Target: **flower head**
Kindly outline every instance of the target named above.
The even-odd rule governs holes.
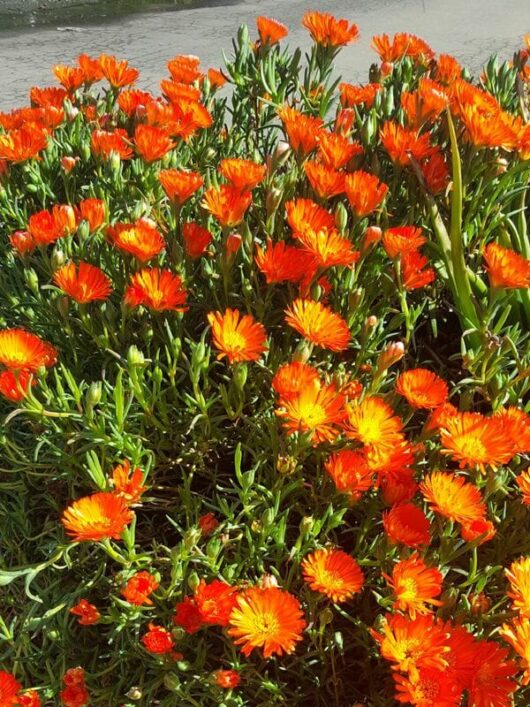
[[[99,611],[96,606],[90,603],[85,599],[81,599],[75,606],[70,609],[70,613],[78,617],[78,623],[83,626],[92,625],[98,623],[101,616]]]
[[[367,109],[371,108],[375,101],[377,94],[382,87],[379,83],[370,83],[364,86],[345,83],[339,83],[340,101],[343,108],[352,107],[358,105],[364,105]]]
[[[436,567],[428,567],[424,560],[416,552],[407,559],[399,562],[394,566],[391,576],[385,575],[384,576],[396,599],[392,608],[408,613],[414,620],[416,613],[425,614],[431,611],[430,606],[441,606],[442,602],[436,599],[442,592],[442,574]]]
[[[245,213],[252,202],[252,194],[249,192],[242,192],[237,188],[231,185],[221,185],[217,188],[211,186],[204,194],[203,206],[219,221],[222,226],[231,228],[238,225],[244,219]]]
[[[270,18],[263,16],[258,16],[256,22],[260,40],[262,45],[266,45],[270,46],[278,42],[288,35],[288,28],[282,23]]]
[[[73,502],[64,512],[61,520],[68,534],[77,542],[88,541],[96,542],[106,539],[112,539],[119,540],[128,524],[132,521],[134,514],[129,509],[123,499],[110,492],[100,492],[89,496],[83,497]]]
[[[452,707],[460,707],[462,696],[462,690],[456,682],[448,675],[446,670],[430,668],[421,668],[413,676],[393,675],[396,685],[396,701],[416,705],[416,707]]]
[[[304,169],[309,182],[317,195],[323,199],[327,199],[344,192],[344,174],[315,160],[310,160],[305,162]]]
[[[341,236],[335,229],[330,230],[324,229],[317,232],[307,228],[303,233],[297,234],[297,239],[302,245],[306,253],[310,255],[314,264],[322,269],[335,266],[347,266],[351,267],[359,258],[359,253],[353,246],[349,239]]]
[[[465,481],[465,479],[452,473],[435,471],[428,475],[420,484],[420,490],[433,511],[451,520],[464,524],[475,520],[484,517],[486,513],[486,507],[480,491],[474,484]]]
[[[107,235],[112,244],[122,251],[131,254],[138,260],[143,263],[147,262],[160,253],[165,248],[165,243],[164,239],[151,222],[146,219],[140,219],[134,223],[120,223],[107,227]]]
[[[299,298],[295,300],[286,311],[286,323],[309,341],[318,346],[333,351],[342,351],[347,348],[350,340],[350,332],[346,322],[342,317],[321,303],[312,300]]]
[[[431,409],[436,408],[446,402],[448,397],[448,387],[446,382],[431,371],[421,368],[407,370],[399,376],[396,382],[396,392],[405,397],[411,407]]]
[[[352,143],[345,137],[339,133],[333,132],[322,131],[318,145],[318,155],[323,165],[330,169],[338,170],[347,165],[353,157],[362,153],[364,148],[358,143]]]
[[[109,159],[113,153],[117,155],[123,160],[133,157],[133,153],[130,140],[126,131],[117,127],[114,131],[94,130],[91,135],[91,148],[94,155],[102,159]]]
[[[320,379],[318,371],[310,365],[295,360],[294,362],[282,365],[277,371],[272,381],[272,386],[276,393],[284,400],[292,399],[299,395],[307,386],[314,385],[320,386]]]
[[[146,571],[140,571],[133,575],[127,582],[121,593],[127,602],[136,606],[147,605],[152,605],[153,603],[149,596],[158,588],[159,583],[155,576]]]
[[[208,313],[208,321],[212,329],[212,336],[215,347],[219,350],[218,360],[226,356],[230,363],[236,363],[246,361],[256,361],[266,349],[266,340],[267,336],[265,328],[250,315],[242,315],[238,310],[228,309],[223,313],[217,311]]]
[[[312,200],[300,198],[294,201],[290,201],[286,203],[287,220],[295,236],[303,233],[307,230],[319,231],[323,229],[332,230],[335,226],[334,216],[317,204]]]
[[[401,441],[401,432],[403,424],[399,417],[395,415],[393,410],[382,398],[375,396],[369,396],[360,401],[353,401],[347,407],[348,418],[346,425],[346,436],[357,440],[365,445],[369,445],[378,448],[384,448],[395,447],[397,443]]]
[[[315,12],[306,12],[302,21],[303,26],[309,31],[312,38],[316,43],[324,47],[338,47],[346,45],[356,40],[359,36],[359,32],[358,28],[355,24],[351,24],[345,19],[337,19],[329,13]]]
[[[511,249],[505,248],[495,243],[490,243],[483,249],[483,257],[485,261],[491,286],[497,288],[511,289],[526,288],[530,288],[530,261]]]
[[[321,118],[314,117],[306,115],[295,109],[287,106],[279,110],[279,116],[281,120],[290,145],[293,150],[300,155],[306,155],[317,147],[320,135],[323,129],[323,122]]]
[[[416,548],[430,544],[430,525],[428,520],[423,511],[412,503],[406,502],[394,506],[388,511],[383,514],[383,526],[386,534],[391,542],[395,544],[403,544],[409,547]]]
[[[411,156],[417,161],[421,161],[430,155],[433,149],[430,143],[429,133],[424,133],[420,136],[417,131],[406,129],[394,121],[389,121],[384,124],[380,130],[380,139],[391,160],[395,163],[403,167],[409,165]]]
[[[39,153],[46,148],[48,141],[48,131],[33,124],[29,124],[21,128],[11,130],[0,136],[0,158],[8,162],[17,163],[21,163],[37,157]]]
[[[183,629],[186,633],[191,634],[196,633],[203,626],[203,621],[201,613],[193,598],[189,597],[185,597],[184,600],[176,605],[175,613],[173,617],[173,623]]]
[[[242,192],[246,192],[250,191],[260,184],[265,177],[266,171],[266,166],[252,162],[254,161],[238,158],[231,158],[229,159],[223,159],[220,164],[219,169],[220,173],[229,181],[232,186]]]
[[[137,153],[147,162],[150,163],[161,159],[171,150],[176,146],[164,129],[157,127],[141,124],[136,127],[134,135],[134,141]]]
[[[189,257],[194,259],[199,257],[205,253],[213,238],[211,232],[207,229],[194,222],[187,222],[182,225],[182,236],[186,253]]]
[[[175,642],[173,637],[169,631],[163,627],[150,623],[148,626],[148,632],[142,636],[141,641],[148,652],[157,655],[164,655],[172,652],[174,647]]]
[[[165,192],[170,200],[179,205],[181,205],[191,197],[203,184],[203,178],[198,172],[190,172],[173,169],[159,171],[158,178]]]
[[[268,238],[266,250],[257,244],[255,260],[259,270],[263,273],[268,284],[283,282],[298,282],[307,276],[308,271],[313,272],[315,268],[314,256],[307,250],[288,245],[283,241],[274,243]]]
[[[301,567],[304,578],[312,590],[323,594],[336,603],[341,603],[350,598],[362,588],[364,581],[364,576],[356,560],[340,549],[320,549],[304,558]]]
[[[476,643],[474,669],[468,691],[469,703],[478,707],[488,707],[493,704],[497,707],[509,707],[512,703],[511,696],[518,686],[515,678],[519,670],[515,662],[508,658],[508,649],[501,648],[495,641],[480,641]]]
[[[457,411],[454,415],[447,417],[441,430],[442,452],[451,456],[451,458],[459,463],[460,468],[478,468],[484,473],[486,466],[496,467],[509,462],[514,454],[514,445],[503,424],[502,419],[495,416],[488,418],[479,413]]]
[[[125,303],[132,307],[145,306],[155,311],[186,311],[187,292],[182,283],[182,279],[168,270],[154,269],[144,269],[134,274],[131,279],[131,283],[127,288],[125,294]]]
[[[434,53],[430,46],[423,40],[414,34],[401,32],[395,34],[391,41],[387,34],[372,37],[372,47],[379,55],[383,62],[395,62],[406,56],[410,57],[421,63],[427,63],[434,58]]]
[[[81,219],[86,221],[88,224],[91,232],[97,231],[106,221],[107,216],[106,213],[107,210],[105,202],[101,199],[89,198],[79,202],[79,210]]]
[[[112,87],[119,88],[129,85],[135,82],[139,75],[139,71],[133,67],[130,66],[126,60],[117,61],[116,56],[101,54],[98,61],[103,77],[107,79]]]
[[[217,686],[224,689],[234,689],[239,685],[241,681],[241,677],[238,671],[234,670],[219,670],[214,673],[214,681]]]
[[[315,445],[325,441],[333,441],[338,435],[340,431],[340,426],[344,418],[344,397],[333,384],[326,385],[317,381],[310,381],[296,394],[291,395],[285,399],[280,399],[280,407],[275,413],[282,418],[284,427],[290,435],[297,433],[308,434],[311,442]]]
[[[199,611],[202,623],[213,625],[224,626],[228,625],[231,613],[237,603],[238,592],[238,588],[216,579],[208,583],[202,578],[194,593],[194,601]]]
[[[42,366],[49,367],[54,365],[57,359],[57,352],[55,348],[34,334],[21,329],[2,329],[0,333],[0,364],[13,371],[19,371],[36,372]]]
[[[403,286],[405,290],[412,290],[424,287],[434,281],[435,277],[434,269],[430,267],[426,267],[428,264],[428,259],[416,250],[403,253],[401,260],[401,277]]]
[[[202,74],[199,68],[200,62],[199,58],[194,55],[178,55],[167,62],[168,69],[174,81],[187,84],[191,84],[201,78]]]
[[[380,206],[388,190],[387,185],[379,181],[377,177],[361,170],[358,170],[347,175],[344,182],[346,196],[353,210],[358,217],[363,217],[368,215]]]
[[[372,487],[374,476],[374,472],[369,466],[364,455],[360,452],[347,449],[344,449],[331,455],[325,464],[325,470],[332,479],[335,484],[337,491],[347,494],[350,498],[354,502],[360,499],[363,493],[367,491]]]
[[[506,594],[512,601],[514,610],[518,611],[520,616],[530,620],[530,557],[522,557],[512,563],[509,569],[504,570],[510,584],[510,591]]]
[[[422,233],[422,229],[411,226],[403,226],[387,229],[383,234],[383,246],[389,257],[394,259],[401,255],[412,251],[416,251],[424,244],[426,240]]]
[[[12,674],[2,670],[0,670],[0,705],[7,707],[18,704],[18,694],[21,688],[21,685]]]
[[[66,294],[78,303],[83,304],[98,300],[104,300],[108,298],[112,291],[111,281],[104,272],[97,267],[85,262],[80,262],[77,266],[72,260],[54,273],[54,283]]]

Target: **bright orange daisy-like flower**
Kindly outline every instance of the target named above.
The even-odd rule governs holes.
[[[141,641],[147,651],[155,655],[162,655],[172,653],[175,643],[174,639],[171,633],[163,627],[150,623],[148,625],[148,632],[142,636]]]
[[[224,74],[220,70],[213,68],[209,68],[207,72],[207,76],[210,86],[212,90],[216,90],[226,84],[227,80]]]
[[[78,623],[83,626],[92,625],[98,623],[101,615],[97,607],[89,602],[85,599],[81,599],[75,606],[70,609],[70,613],[78,617]]]
[[[319,231],[323,229],[332,230],[335,226],[335,221],[333,215],[317,204],[312,200],[300,198],[294,201],[290,201],[286,203],[287,220],[296,238],[298,234],[304,233],[307,230]]]
[[[127,288],[125,294],[125,303],[132,307],[144,306],[155,311],[177,311],[182,312],[186,311],[187,291],[183,286],[181,277],[168,270],[155,268],[151,269],[144,269],[134,274],[131,279],[131,283]]]
[[[470,543],[479,540],[478,546],[489,541],[496,535],[496,529],[492,522],[485,518],[479,518],[462,525],[460,534],[463,540]]]
[[[403,167],[407,166],[410,162],[411,157],[417,161],[421,161],[430,155],[433,149],[429,140],[429,134],[425,133],[421,136],[414,130],[409,130],[392,121],[387,121],[380,130],[380,139],[390,158],[393,162]]]
[[[446,190],[450,180],[450,176],[449,171],[445,157],[443,153],[440,149],[434,149],[432,154],[420,163],[420,167],[424,182],[428,190],[433,194],[437,194]]]
[[[239,673],[235,670],[216,670],[213,675],[215,684],[219,687],[225,689],[233,689],[237,687],[241,682],[241,677]]]
[[[117,61],[116,56],[101,54],[98,60],[99,65],[104,78],[106,78],[112,87],[119,88],[129,85],[135,82],[139,75],[139,71],[129,65],[126,60]]]
[[[282,121],[290,146],[293,150],[301,155],[306,155],[317,147],[320,135],[324,125],[322,119],[306,115],[291,107],[286,106],[278,111],[279,116]]]
[[[40,127],[30,124],[19,129],[12,130],[0,136],[0,159],[5,159],[7,162],[20,163],[39,156],[37,154],[46,148],[48,140],[48,132]]]
[[[436,277],[434,269],[430,267],[427,267],[429,260],[419,252],[415,250],[403,253],[401,260],[401,278],[402,284],[405,290],[410,290],[419,289],[432,283]]]
[[[346,83],[339,84],[340,100],[343,108],[352,107],[358,105],[363,105],[367,108],[371,108],[375,101],[376,96],[381,87],[380,83],[371,83],[363,86],[359,85],[354,85]]]
[[[388,229],[384,231],[382,240],[384,249],[390,257],[394,259],[406,253],[418,250],[426,241],[421,228],[410,226],[402,226]]]
[[[431,472],[420,484],[421,492],[433,511],[454,521],[464,524],[482,518],[486,515],[486,507],[480,491],[473,483],[466,482],[464,478],[449,472]]]
[[[88,223],[91,232],[95,232],[106,222],[107,216],[107,208],[105,202],[102,200],[94,198],[91,198],[80,201],[79,206],[80,218]]]
[[[412,677],[393,674],[396,685],[396,693],[395,697],[398,702],[416,705],[416,707],[454,707],[460,707],[462,696],[462,690],[459,685],[448,676],[447,671],[433,668],[422,668]]]
[[[498,644],[492,641],[480,641],[476,644],[474,669],[468,691],[469,704],[479,707],[510,707],[513,703],[511,696],[518,686],[515,678],[519,670],[515,662],[508,657],[509,653],[508,649],[501,648]]]
[[[510,584],[510,591],[506,594],[512,601],[513,609],[517,611],[522,618],[530,619],[530,557],[523,557],[511,563],[511,568],[504,570]]]
[[[291,654],[295,649],[296,643],[302,640],[302,634],[306,626],[300,603],[295,597],[287,591],[274,587],[263,588],[256,586],[248,589],[239,595],[237,604],[230,617],[230,626],[228,633],[242,649],[243,655],[248,656],[256,648],[261,649],[265,660],[275,655]]]
[[[109,159],[112,154],[118,155],[123,160],[131,158],[133,154],[130,140],[126,131],[122,129],[118,128],[113,131],[98,130],[94,130],[91,135],[91,148],[94,155],[103,159]]]
[[[9,370],[5,370],[0,373],[0,394],[13,402],[19,402],[27,396],[31,386],[36,384],[36,380],[34,380],[31,372],[24,370],[15,371]]]
[[[282,365],[277,371],[272,381],[272,386],[275,391],[282,399],[287,400],[295,397],[308,386],[316,384],[318,388],[320,384],[320,379],[318,371],[308,364],[297,361]]]
[[[146,571],[140,571],[133,575],[127,582],[121,593],[127,602],[133,605],[139,606],[144,605],[152,605],[153,603],[149,596],[159,587],[159,583],[155,576]]]
[[[494,417],[500,419],[504,425],[506,433],[510,438],[512,442],[515,454],[525,453],[530,452],[530,415],[517,407],[511,406],[507,408],[501,408],[495,412]]]
[[[297,433],[308,434],[311,442],[315,445],[325,441],[333,441],[340,434],[340,426],[344,418],[344,397],[337,390],[333,384],[326,385],[317,381],[311,381],[296,394],[280,400],[276,414],[283,419],[283,426],[290,435]]]
[[[431,539],[430,532],[430,523],[422,510],[413,504],[406,502],[394,506],[388,511],[383,514],[383,526],[386,534],[390,541],[395,544],[403,544],[409,547],[417,548],[429,544]]]
[[[148,92],[137,90],[125,90],[120,93],[117,100],[119,108],[130,117],[134,116],[138,109],[143,108],[155,98]]]
[[[429,566],[416,552],[410,557],[395,564],[391,576],[382,573],[396,598],[393,608],[409,614],[413,620],[417,614],[426,614],[432,611],[432,606],[441,606],[442,602],[436,599],[441,593],[443,578],[441,573],[437,568]]]
[[[389,186],[379,181],[377,177],[361,170],[359,170],[347,175],[345,179],[345,192],[349,202],[353,210],[358,217],[363,217],[368,215],[380,206],[385,197]]]
[[[201,90],[197,87],[167,79],[163,79],[160,83],[162,89],[169,102],[177,106],[182,99],[190,101],[198,102],[201,96]],[[160,110],[161,106],[154,104],[150,104],[151,112],[151,118]],[[172,110],[168,112],[173,118],[177,118],[175,114]]]
[[[143,263],[150,260],[161,252],[165,246],[165,242],[163,237],[149,220],[145,219],[140,219],[134,223],[120,223],[107,227],[106,233],[111,243],[116,247],[122,251],[131,254],[138,260]]]
[[[63,266],[55,272],[53,279],[56,285],[65,293],[77,302],[83,304],[98,300],[104,300],[108,298],[112,291],[111,281],[102,270],[97,267],[81,261],[77,266],[73,261]]]
[[[511,249],[505,248],[496,243],[490,243],[483,249],[483,257],[485,261],[491,286],[497,288],[511,289],[524,288],[530,288],[530,261]]]
[[[141,469],[137,467],[133,468],[128,460],[124,460],[122,464],[117,465],[113,470],[112,475],[112,483],[114,490],[114,494],[122,498],[128,506],[139,502],[147,487],[143,485],[143,479],[144,475]]]
[[[288,35],[288,28],[282,23],[270,18],[263,16],[258,16],[256,22],[261,44],[270,46],[278,42]]]
[[[38,693],[34,689],[26,692],[19,694],[18,698],[19,702],[18,703],[20,707],[41,707],[41,700]]]
[[[530,684],[530,621],[526,618],[516,618],[509,624],[504,624],[499,633],[512,647],[515,652],[521,657],[524,670],[522,678],[522,684],[526,685]]]
[[[422,63],[427,63],[434,58],[434,53],[431,47],[423,40],[415,35],[401,32],[403,33],[396,33],[391,41],[387,34],[372,37],[372,46],[379,55],[383,62],[395,62],[407,55],[408,56]]]
[[[257,361],[266,349],[266,342],[267,334],[264,326],[258,322],[249,314],[243,315],[238,310],[228,309],[223,313],[218,311],[209,313],[207,317],[212,330],[213,343],[219,351],[217,358],[220,359],[226,356],[230,363],[236,363],[246,361]]]
[[[230,616],[233,610],[237,605],[237,599],[239,592],[238,588],[216,579],[208,583],[202,578],[194,593],[194,601],[200,613],[202,622],[211,625],[217,625],[225,627],[229,624]]]
[[[231,228],[239,224],[243,221],[245,213],[253,201],[251,192],[242,192],[237,188],[231,185],[222,185],[217,188],[212,186],[205,192],[204,196],[203,205],[223,226]]]
[[[52,67],[52,71],[55,76],[61,85],[69,92],[77,90],[85,81],[85,75],[83,71],[80,67],[72,67],[60,64]]]
[[[266,250],[257,245],[256,250],[255,262],[260,270],[264,275],[268,284],[283,282],[298,282],[309,274],[313,273],[316,267],[315,259],[312,253],[299,248],[288,245],[283,241],[274,243],[268,238]]]
[[[530,467],[524,471],[516,478],[516,482],[521,492],[522,496],[521,500],[524,505],[530,505]]]
[[[231,158],[229,159],[223,159],[220,164],[219,169],[220,173],[236,188],[242,192],[250,191],[260,184],[265,177],[266,171],[266,166],[258,164],[252,161],[239,158]]]
[[[289,308],[285,311],[287,324],[292,327],[306,339],[317,346],[334,351],[342,351],[347,348],[350,340],[350,333],[346,321],[339,315],[321,303],[306,299],[296,299]]]
[[[163,129],[147,125],[141,124],[136,127],[134,135],[134,141],[137,153],[147,162],[150,163],[161,159],[171,150],[175,147],[175,144]]]
[[[203,178],[198,172],[190,172],[173,169],[169,169],[160,171],[158,177],[160,182],[169,199],[178,205],[183,205],[203,184]]]
[[[348,164],[353,157],[362,154],[363,149],[360,143],[351,142],[345,137],[337,133],[322,131],[318,145],[318,154],[322,164],[331,169],[336,170],[340,169]]]
[[[405,91],[401,93],[401,104],[404,111],[408,124],[414,129],[419,130],[425,123],[435,121],[448,105],[448,99],[442,86],[427,78],[422,78],[419,82],[417,90],[413,92]]]
[[[406,398],[407,402],[414,408],[422,408],[431,409],[439,406],[446,402],[449,394],[447,383],[434,373],[426,369],[420,368],[407,370],[399,376],[396,382],[396,392]]]
[[[461,78],[462,72],[462,68],[458,61],[453,56],[446,54],[440,54],[436,61],[436,66],[434,72],[435,79],[441,83],[446,85],[451,84]]]
[[[22,329],[5,329],[0,331],[0,364],[13,371],[21,371],[36,372],[42,366],[49,367],[54,365],[57,359],[57,352],[55,348],[35,335]]]
[[[98,59],[85,54],[80,54],[77,58],[77,63],[83,71],[86,83],[91,84],[103,79],[103,73]]]
[[[18,694],[21,689],[21,685],[12,674],[5,671],[0,670],[0,705],[7,707],[18,704]]]
[[[199,68],[200,60],[196,55],[177,55],[167,63],[168,69],[174,81],[189,84],[193,83],[202,77],[202,73]]]
[[[317,232],[307,228],[304,232],[296,235],[299,241],[303,246],[304,250],[311,256],[315,265],[321,268],[326,268],[336,266],[353,266],[358,260],[360,256],[359,252],[355,250],[352,244],[347,238],[340,236],[338,232],[334,229],[323,229]]]
[[[331,455],[325,464],[325,469],[335,484],[337,491],[348,495],[352,502],[358,501],[364,493],[372,487],[374,478],[374,472],[369,466],[364,455],[360,452],[347,449],[344,449]]]
[[[338,47],[346,45],[359,38],[359,28],[354,24],[345,19],[337,19],[329,13],[315,12],[306,12],[302,21],[303,26],[309,31],[312,38],[316,43],[324,47]]]
[[[317,195],[321,198],[326,199],[338,195],[344,191],[344,174],[316,161],[307,161],[304,165],[304,169],[309,182]]]
[[[182,236],[186,253],[190,257],[194,259],[199,257],[205,253],[213,238],[211,232],[207,229],[194,222],[187,222],[182,225]]]
[[[52,106],[58,109],[63,107],[64,100],[68,94],[64,88],[54,87],[38,88],[40,87],[32,87],[30,90],[30,100],[32,104],[41,107]]]
[[[360,591],[364,583],[364,576],[356,560],[340,549],[319,549],[302,560],[301,567],[304,579],[312,590],[325,595],[336,603],[341,603],[347,600]]]
[[[381,397],[369,396],[360,401],[353,401],[347,407],[348,418],[346,426],[346,435],[366,445],[374,446],[378,448],[385,447],[395,447],[402,439],[401,432],[403,424],[400,418],[396,416],[392,408]]]
[[[119,540],[123,532],[134,516],[127,506],[123,499],[110,492],[101,492],[89,496],[83,497],[73,502],[64,512],[61,520],[68,534],[77,542],[90,541],[100,541],[106,539],[112,539]]]
[[[459,463],[460,468],[479,468],[483,474],[487,465],[495,469],[500,465],[508,463],[514,455],[514,448],[513,443],[505,428],[501,417],[493,417],[487,418],[479,413],[467,412],[458,412],[445,420],[444,426],[441,430],[442,452],[451,456],[451,458]]]

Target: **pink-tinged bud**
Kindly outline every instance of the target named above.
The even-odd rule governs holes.
[[[269,170],[273,171],[278,167],[283,165],[291,153],[291,149],[289,143],[285,141],[279,141],[275,150],[273,154]]]
[[[394,66],[393,62],[386,61],[381,64],[380,71],[381,78],[383,79],[390,75],[393,72]]]
[[[67,121],[72,121],[76,118],[80,111],[79,110],[76,106],[72,105],[69,101],[65,101],[65,114]]]
[[[36,245],[33,237],[29,232],[25,231],[15,231],[9,238],[11,245],[16,251],[20,255],[31,253],[35,249]]]
[[[135,116],[138,120],[142,120],[146,115],[146,109],[145,105],[141,104],[140,104],[136,107],[135,112]]]
[[[266,574],[262,576],[260,583],[261,587],[265,589],[278,587],[278,582],[275,576],[271,574]]]
[[[233,233],[229,234],[226,240],[226,253],[233,255],[238,251],[241,246],[242,242],[242,236],[238,233]]]
[[[380,355],[377,362],[377,367],[379,371],[384,371],[404,357],[405,349],[403,342],[398,341],[388,345]]]
[[[68,174],[74,169],[77,163],[78,159],[70,156],[63,156],[60,161],[64,171]]]
[[[339,111],[336,118],[335,125],[335,131],[340,134],[346,137],[350,134],[355,120],[355,112],[353,108],[344,108]]]
[[[76,213],[73,207],[69,205],[55,205],[52,210],[54,221],[61,235],[62,236],[72,234],[77,228],[77,218]]]
[[[375,226],[369,226],[365,231],[363,235],[361,246],[361,253],[366,253],[372,246],[376,244],[381,240],[382,236],[382,228]]]
[[[504,158],[498,158],[496,161],[496,174],[499,176],[503,174],[507,171],[508,167],[508,161]]]

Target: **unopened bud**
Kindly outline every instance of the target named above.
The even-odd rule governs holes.
[[[278,587],[278,582],[275,576],[271,574],[266,574],[262,576],[260,582],[260,586],[264,589],[274,588]]]
[[[379,371],[384,371],[404,357],[405,349],[403,342],[397,341],[399,342],[394,342],[388,345],[378,358],[377,363],[377,367]]]
[[[470,594],[469,599],[471,609],[471,613],[476,616],[479,616],[488,612],[490,608],[491,604],[490,599],[482,592]]]
[[[339,203],[335,210],[335,222],[340,232],[344,233],[346,230],[348,222],[348,213],[346,208],[343,203]]]
[[[382,228],[375,226],[369,226],[365,231],[363,235],[361,246],[361,251],[364,255],[372,246],[380,241],[382,237]]]
[[[131,345],[128,350],[127,355],[127,362],[129,367],[138,366],[143,366],[145,363],[145,358],[143,354],[135,345]]]
[[[92,382],[87,393],[86,398],[87,408],[91,409],[97,405],[100,402],[102,393],[102,385],[101,381]]]
[[[268,190],[266,198],[266,207],[267,217],[269,217],[275,213],[281,201],[282,197],[282,191],[274,187]]]
[[[334,617],[333,612],[329,607],[325,607],[319,614],[319,620],[322,627],[326,626],[332,622]]]
[[[135,686],[134,686],[130,688],[130,690],[126,693],[126,697],[134,701],[138,701],[142,699],[143,695],[142,691],[139,687]]]
[[[51,265],[53,270],[56,270],[63,266],[65,262],[65,254],[61,249],[57,248],[53,252],[51,258]]]
[[[60,161],[63,169],[68,175],[75,167],[77,163],[78,159],[71,156],[63,156]]]
[[[381,64],[380,71],[380,75],[381,79],[383,79],[390,75],[393,72],[394,66],[393,62],[385,61]]]
[[[31,291],[34,295],[38,295],[39,291],[39,280],[37,274],[34,269],[31,268],[24,271],[24,275],[27,285]]]
[[[284,141],[279,141],[277,146],[273,154],[271,159],[270,168],[271,172],[274,171],[285,164],[289,157],[291,150],[289,143]]]
[[[238,251],[241,246],[242,240],[242,236],[238,233],[235,232],[228,235],[226,241],[225,247],[228,254],[233,255]]]

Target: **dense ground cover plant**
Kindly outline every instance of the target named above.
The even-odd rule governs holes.
[[[170,59],[161,98],[134,88],[139,71],[109,55],[79,57],[76,65],[53,67],[59,86],[31,89],[31,106],[0,115],[0,306],[1,466],[0,477],[0,701],[2,705],[392,705],[526,705],[530,678],[529,401],[530,250],[526,206],[530,151],[526,88],[528,48],[501,66],[494,58],[476,82],[450,55],[436,55],[424,41],[410,34],[373,37],[380,62],[370,68],[370,83],[355,86],[333,75],[335,53],[358,36],[357,26],[315,11],[302,20],[315,42],[307,57],[282,47],[287,27],[261,16],[255,41],[241,27],[225,69],[203,72],[195,56]]]

